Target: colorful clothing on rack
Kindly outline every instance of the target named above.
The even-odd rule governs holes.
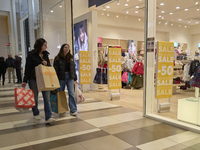
[[[191,83],[190,81],[191,86],[200,88],[200,66],[198,66],[194,74],[194,76],[191,81]]]

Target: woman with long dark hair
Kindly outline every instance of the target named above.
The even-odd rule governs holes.
[[[63,44],[60,49],[59,53],[57,55],[54,60],[54,65],[53,65],[56,71],[60,84],[60,91],[64,91],[65,89],[65,85],[67,85],[68,92],[69,96],[69,103],[70,113],[72,116],[76,116],[77,114],[77,108],[75,100],[74,91],[74,84],[77,84],[77,76],[75,71],[75,67],[74,58],[70,53],[70,46],[67,44]]]
[[[39,116],[38,103],[38,94],[39,92],[37,88],[36,77],[35,71],[35,67],[41,64],[46,66],[50,66],[50,63],[48,55],[49,55],[49,52],[46,51],[47,46],[47,42],[42,38],[41,38],[37,40],[36,41],[34,45],[34,49],[28,53],[28,55],[26,59],[25,71],[22,85],[21,85],[24,89],[27,83],[28,82],[30,89],[32,89],[34,93],[35,102],[35,106],[32,108],[33,116],[34,114],[34,119],[39,120],[42,118]],[[50,91],[42,91],[42,95],[44,100],[44,105],[45,117],[46,123],[51,123],[55,121],[56,120],[52,118],[52,114],[50,104]]]

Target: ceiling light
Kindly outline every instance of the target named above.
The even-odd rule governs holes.
[[[176,7],[176,9],[180,9],[180,7]]]
[[[188,23],[192,22],[190,21],[189,19]]]
[[[161,18],[164,19],[164,17]]]
[[[139,8],[139,6],[134,7],[137,8]]]
[[[120,15],[116,15],[117,19],[119,16]]]
[[[107,13],[107,16],[109,16],[109,13]]]
[[[139,21],[141,21],[140,17],[138,20]]]
[[[198,24],[198,22],[195,23]]]
[[[103,6],[103,11],[105,11],[105,6]]]
[[[62,7],[61,2],[59,6],[61,8]]]
[[[164,13],[166,11],[161,11],[161,13]]]
[[[53,14],[53,12],[52,8],[50,12],[52,12]]]
[[[177,19],[180,21],[182,21],[182,19]]]
[[[159,18],[163,16],[159,15],[158,18],[159,16]]]
[[[169,24],[168,23],[168,22],[169,21],[165,22],[165,25]]]
[[[188,11],[188,9],[185,9],[185,11]]]
[[[198,5],[198,2],[194,3],[197,5]]]
[[[170,25],[173,26],[173,24]]]
[[[171,13],[173,12],[169,13],[171,15],[174,13]]]
[[[161,24],[161,21],[159,21],[159,24]]]
[[[129,2],[129,0],[126,1]]]
[[[197,11],[199,11],[199,8],[197,8]]]
[[[119,0],[117,1],[117,5],[119,5]]]
[[[110,6],[106,6],[106,8],[110,8]]]
[[[184,27],[187,28],[187,26]]]
[[[127,2],[125,5],[126,6],[128,6]]]
[[[181,27],[181,25],[178,26]]]
[[[160,3],[161,6],[165,5],[163,4],[165,3]]]
[[[138,13],[138,11],[135,11],[135,13]]]
[[[143,0],[138,0],[141,1]]]
[[[104,15],[104,12],[102,12],[102,15]]]
[[[126,13],[127,14],[130,12],[127,10]]]

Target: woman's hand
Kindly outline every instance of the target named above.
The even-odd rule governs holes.
[[[77,81],[74,81],[74,85],[77,85]]]
[[[25,88],[27,83],[23,82],[21,85],[22,88]]]
[[[47,66],[47,60],[46,62],[43,58],[42,64],[46,66]]]

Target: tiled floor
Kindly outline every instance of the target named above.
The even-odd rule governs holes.
[[[77,117],[72,117],[67,113],[61,117],[54,113],[53,116],[57,119],[55,123],[51,125],[45,125],[43,103],[41,96],[40,95],[39,104],[40,114],[43,120],[39,121],[34,121],[31,110],[29,110],[24,113],[18,112],[14,107],[14,91],[12,86],[7,86],[3,87],[0,87],[0,150],[5,150],[9,149],[20,150],[72,150],[200,150],[200,134],[198,134],[159,122],[142,117],[142,113],[134,110],[98,100],[92,98],[88,99],[83,103],[78,105],[78,111],[79,113]]]

